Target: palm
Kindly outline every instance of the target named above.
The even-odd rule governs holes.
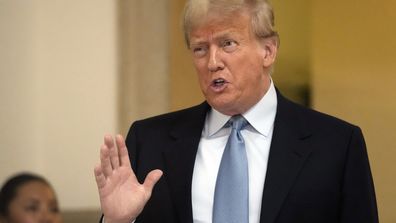
[[[136,177],[131,168],[127,150],[121,136],[118,136],[116,141],[118,149],[114,146],[113,139],[106,135],[105,140],[105,144],[101,149],[101,164],[95,168],[95,174],[98,187],[101,205],[102,210],[106,219],[106,223],[117,222],[130,222],[137,217],[150,197],[153,186],[161,176],[162,172],[158,170],[155,170],[149,173],[144,183],[140,184],[137,180]]]

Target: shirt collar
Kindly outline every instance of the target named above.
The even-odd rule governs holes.
[[[265,95],[261,98],[262,99],[246,112],[242,115],[249,123],[255,130],[266,137],[269,135],[275,119],[277,104],[277,96],[275,88],[272,80],[269,88]],[[204,132],[205,135],[209,137],[212,136],[220,130],[227,122],[230,118],[230,116],[225,115],[213,108],[211,109],[206,117]]]

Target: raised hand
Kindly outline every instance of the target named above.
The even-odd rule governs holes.
[[[94,171],[99,193],[101,206],[103,214],[104,214],[106,223],[130,223],[140,214],[151,195],[153,187],[162,175],[162,171],[157,169],[150,172],[147,176],[143,184],[139,183],[131,167],[127,149],[123,138],[121,135],[117,135],[115,139],[115,144],[112,135],[105,135],[104,139],[104,143],[101,147],[100,152],[100,163],[96,166]]]

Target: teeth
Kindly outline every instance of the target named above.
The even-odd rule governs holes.
[[[225,83],[225,80],[223,79],[216,79],[215,81],[214,79],[214,84],[217,85],[219,85]]]

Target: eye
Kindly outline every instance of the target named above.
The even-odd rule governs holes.
[[[50,212],[55,213],[59,213],[59,211],[60,211],[58,206],[54,206],[50,207]]]
[[[35,204],[30,204],[32,205],[27,205],[25,208],[26,211],[31,212],[37,212],[39,210],[39,206]]]
[[[236,41],[232,40],[224,40],[222,44],[222,46],[224,50],[224,51],[228,52],[232,52],[237,49],[237,45],[238,45]]]
[[[205,56],[207,51],[207,47],[201,46],[195,46],[191,48],[193,53],[195,57],[201,57]]]

